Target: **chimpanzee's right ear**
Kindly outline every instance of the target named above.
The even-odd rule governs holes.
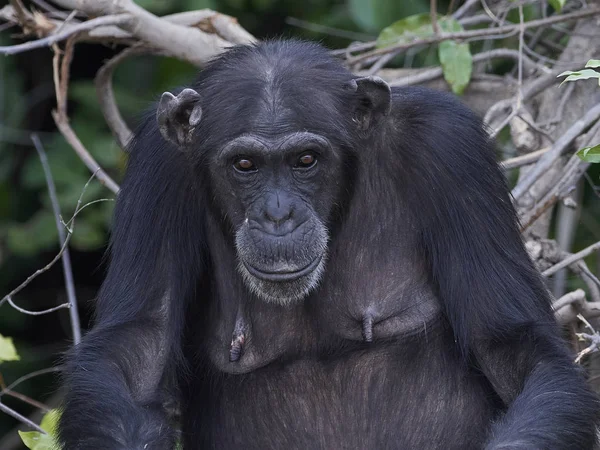
[[[163,93],[157,109],[157,120],[160,132],[165,139],[175,144],[180,148],[184,148],[191,144],[195,127],[199,124],[202,116],[202,108],[200,102],[201,97],[194,89],[186,88],[176,96],[168,92]]]

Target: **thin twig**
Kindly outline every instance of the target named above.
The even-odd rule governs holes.
[[[121,25],[127,23],[133,17],[129,14],[118,14],[120,15],[107,16],[96,18],[71,27],[59,33],[40,39],[20,44],[9,46],[0,46],[0,54],[8,55],[12,55],[28,51],[39,48],[48,47],[55,43],[59,42],[68,38],[74,34],[94,29],[101,26],[114,25]]]
[[[65,49],[65,54],[61,67],[60,60],[60,54],[56,52],[53,62],[54,81],[56,88],[58,110],[52,111],[52,116],[58,129],[80,158],[92,173],[96,174],[99,181],[109,189],[116,194],[119,190],[119,186],[100,166],[81,142],[70,125],[66,111],[66,107],[67,91],[68,87],[65,81],[68,77],[68,68],[72,57],[73,45],[67,45]]]
[[[466,2],[460,7],[457,10],[453,15],[453,17],[457,20],[463,16],[479,3],[479,0],[466,0]]]
[[[368,41],[375,38],[371,35],[331,27],[302,20],[295,17],[286,17],[285,22],[286,24],[311,31],[328,35],[356,41]]]
[[[0,300],[0,306],[22,290],[35,278],[48,270],[60,259],[72,236],[74,224],[74,219],[83,208],[80,208],[82,202],[83,196],[92,180],[97,176],[94,172],[85,184],[77,203],[74,214],[69,222],[72,223],[70,228],[66,227],[67,235],[61,249],[49,263],[32,274],[29,277]]]
[[[531,164],[537,161],[544,154],[549,151],[550,147],[546,147],[539,150],[535,151],[516,157],[505,160],[500,163],[501,168],[505,170],[512,169]]]
[[[542,273],[543,276],[549,276],[581,259],[585,258],[594,252],[600,250],[600,242],[598,242],[582,250],[563,260],[557,264],[549,268]]]
[[[520,32],[521,27],[520,23],[515,25],[507,25],[495,28],[480,29],[450,33],[446,33],[442,35],[418,39],[407,43],[405,42],[387,47],[366,52],[349,59],[348,64],[352,65],[369,58],[382,55],[388,53],[407,49],[418,45],[433,44],[447,40],[463,40],[479,38],[488,39],[498,35],[511,36]],[[593,7],[567,14],[553,16],[543,19],[532,20],[523,24],[523,29],[535,28],[565,21],[574,20],[595,15],[600,14],[600,8]]]
[[[575,139],[592,124],[600,118],[600,103],[589,109],[583,117],[575,122],[552,146],[550,150],[543,155],[532,169],[512,190],[512,195],[516,201],[522,197],[537,180],[542,175],[551,167],[555,160],[563,154],[570,146]]]
[[[12,417],[25,424],[31,428],[43,434],[47,434],[48,433],[39,426],[27,418],[7,406],[0,401],[0,411],[5,413]]]
[[[0,392],[0,397],[5,394],[7,390],[12,390],[16,387],[23,382],[35,377],[43,375],[62,371],[62,367],[58,366],[59,367],[54,367],[42,369],[32,372],[23,376],[19,378],[2,390]]]
[[[54,312],[61,309],[66,309],[70,308],[70,303],[65,303],[61,304],[55,307],[40,311],[33,311],[22,308],[15,304],[10,296],[5,299],[11,307],[20,312],[27,315],[38,316],[43,315]]]
[[[430,0],[430,14],[433,31],[435,35],[439,35],[440,33],[440,28],[437,19],[437,0]]]
[[[81,337],[80,323],[77,306],[77,302],[73,278],[69,249],[65,248],[61,259],[63,267],[63,271],[69,307],[70,320],[73,337],[73,341],[75,345],[79,344]],[[53,178],[48,162],[47,156],[37,135],[33,134],[31,137],[42,164],[48,188],[59,238],[59,242],[64,242],[66,238],[65,230],[61,222],[61,214]]]
[[[41,410],[45,412],[49,412],[51,408],[43,403],[40,402],[30,397],[25,395],[18,392],[15,392],[11,390],[6,390],[5,395],[15,398],[21,401]]]
[[[434,67],[436,68],[427,69],[413,75],[400,78],[390,82],[390,86],[407,86],[427,82],[439,78],[443,76],[443,71],[441,67]],[[504,48],[499,48],[475,54],[472,59],[473,64],[487,60],[507,58],[511,59],[518,60],[519,56],[518,51]],[[525,66],[530,70],[546,70],[544,67],[539,65],[532,60],[525,56],[524,56],[522,60]]]

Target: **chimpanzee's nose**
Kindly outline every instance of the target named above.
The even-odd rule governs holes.
[[[265,218],[276,225],[280,225],[292,218],[293,212],[293,203],[291,199],[288,195],[280,193],[274,193],[267,196],[264,212]]]

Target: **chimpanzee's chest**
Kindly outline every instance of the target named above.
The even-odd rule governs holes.
[[[201,412],[201,417],[185,417],[184,433],[189,439],[187,448],[212,449],[396,449],[459,450],[480,449],[496,409],[483,379],[460,364],[452,348],[452,338],[443,325],[437,324],[437,331],[416,335],[406,341],[391,341],[366,344],[355,342],[315,354],[307,353],[278,360],[248,373],[226,374],[213,367],[214,373],[200,382],[199,388],[188,401],[194,405],[202,404]]]

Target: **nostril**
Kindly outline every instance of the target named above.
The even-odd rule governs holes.
[[[271,210],[267,209],[264,213],[264,217],[268,220],[278,225],[292,218],[293,214],[293,208],[286,211],[279,208],[276,210]]]

